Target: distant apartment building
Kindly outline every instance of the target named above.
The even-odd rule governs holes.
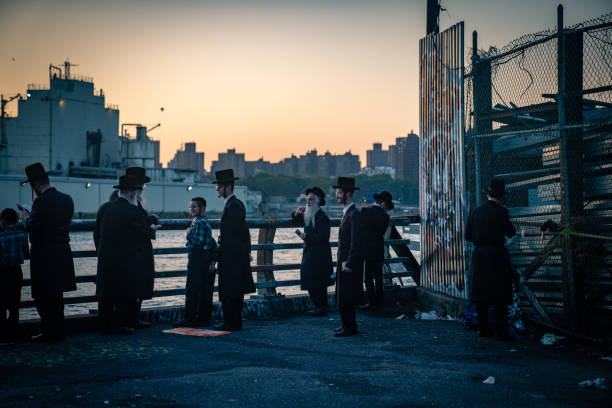
[[[183,150],[177,150],[173,159],[168,162],[168,168],[183,169],[187,169],[192,170],[199,174],[204,172],[205,152],[196,152],[196,142],[184,143]]]
[[[382,150],[382,143],[373,143],[373,149],[367,150],[366,155],[367,163],[367,167],[371,169],[375,169],[378,167],[386,167],[390,166],[390,154],[389,150]]]
[[[211,172],[215,172],[220,170],[232,168],[236,177],[244,177],[247,175],[246,170],[246,166],[245,157],[244,153],[236,153],[236,149],[228,149],[227,152],[218,154],[218,159],[212,162],[211,168]]]
[[[396,138],[396,142],[395,146],[390,146],[391,158],[391,162],[392,166],[395,170],[395,178],[402,179],[418,182],[419,170],[419,137],[412,132],[405,137]]]

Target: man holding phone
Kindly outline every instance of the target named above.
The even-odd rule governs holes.
[[[25,226],[31,242],[31,258],[30,265],[32,294],[41,320],[42,334],[33,340],[53,342],[64,339],[64,313],[63,292],[76,290],[76,281],[69,235],[70,225],[74,210],[74,206],[71,197],[58,191],[50,185],[48,175],[41,163],[35,163],[25,168],[27,179],[22,184],[30,183],[33,192],[37,197],[33,203],[31,212],[21,210],[21,217],[25,222]]]
[[[321,207],[325,205],[325,193],[318,186],[306,189],[306,207],[299,207],[292,215],[293,220],[300,225],[304,225],[304,232],[296,230],[296,234],[305,242],[300,270],[301,290],[307,290],[315,308],[307,313],[313,316],[326,316],[328,307],[327,294],[327,286],[333,271],[330,241],[330,219]]]

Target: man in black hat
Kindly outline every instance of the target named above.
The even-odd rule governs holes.
[[[232,168],[215,172],[215,182],[218,197],[225,199],[225,204],[221,219],[219,242],[218,277],[219,298],[222,303],[223,317],[224,323],[216,326],[217,330],[237,331],[242,329],[242,311],[245,294],[256,292],[250,265],[251,257],[251,241],[250,234],[246,221],[246,212],[244,204],[234,195],[234,181],[238,179],[234,174]]]
[[[362,208],[361,212],[364,225],[363,238],[364,236],[365,258],[365,274],[364,278],[368,301],[365,310],[374,310],[383,306],[383,272],[384,250],[384,239],[385,233],[388,227],[390,218],[387,211],[393,209],[392,197],[390,193],[386,191],[382,191],[381,193],[373,195],[375,203],[368,207]]]
[[[333,267],[330,243],[330,219],[321,207],[325,205],[325,192],[318,187],[313,187],[306,190],[306,207],[299,207],[292,215],[293,220],[297,223],[304,226],[304,231],[299,236],[304,242],[303,254],[300,271],[301,290],[307,290],[315,308],[307,313],[313,316],[325,316],[328,308],[327,291],[328,283],[333,272]]]
[[[142,301],[153,297],[154,281],[154,276],[155,272],[153,250],[151,240],[156,239],[156,232],[159,227],[158,223],[159,217],[155,214],[149,214],[144,208],[142,204],[144,200],[142,196],[145,184],[152,180],[145,173],[145,169],[141,167],[128,167],[126,170],[126,175],[130,175],[136,177],[141,188],[137,190],[137,197],[138,207],[142,214],[146,219],[146,223],[152,227],[147,230],[148,238],[145,242],[145,249],[144,253],[145,259],[143,275],[143,282],[139,285],[140,291],[135,308],[136,319],[137,323],[136,328],[146,328],[150,326],[150,322],[140,321],[140,313]]]
[[[355,179],[347,177],[339,177],[336,187],[336,196],[338,203],[344,205],[343,214],[338,233],[338,237],[336,293],[336,299],[342,322],[342,327],[337,329],[334,335],[339,338],[359,334],[356,321],[355,308],[363,304],[363,241],[361,236],[362,224],[360,212],[353,203],[353,197],[354,191],[360,189],[355,184]]]
[[[496,336],[501,339],[511,339],[508,330],[508,306],[512,301],[512,273],[508,251],[504,246],[505,236],[512,237],[516,231],[509,219],[508,210],[502,205],[505,192],[505,181],[500,178],[492,178],[487,191],[487,202],[473,209],[469,214],[466,231],[466,240],[474,242],[474,249],[472,257],[472,272],[470,282],[470,301],[476,304],[477,317],[479,329],[478,333],[479,337],[493,337],[493,332],[488,321],[488,306],[493,304],[495,315]]]
[[[73,202],[70,196],[62,193],[50,185],[48,175],[41,163],[35,163],[25,168],[27,179],[22,184],[30,183],[33,193],[37,196],[33,203],[31,213],[22,209],[21,216],[24,220],[31,244],[31,254],[30,267],[32,295],[41,319],[42,333],[35,341],[58,341],[64,339],[64,313],[63,292],[76,290],[76,281],[69,235],[70,225],[74,210]]]
[[[136,177],[128,175],[120,176],[119,185],[113,187],[119,189],[119,197],[103,205],[104,210],[98,214],[96,229],[98,233],[97,251],[98,257],[98,271],[96,283],[96,295],[101,301],[100,317],[103,331],[121,334],[132,334],[137,323],[134,311],[137,300],[141,292],[141,286],[144,278],[145,264],[144,252],[150,226],[138,206],[137,199],[137,192],[142,186]]]

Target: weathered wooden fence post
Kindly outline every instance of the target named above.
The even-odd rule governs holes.
[[[276,230],[275,227],[263,227],[259,229],[258,244],[273,244]],[[257,250],[257,265],[273,265],[273,250]],[[257,283],[275,281],[273,269],[265,270],[257,271]],[[263,288],[258,288],[258,296],[273,296],[277,295],[275,287],[265,287]]]

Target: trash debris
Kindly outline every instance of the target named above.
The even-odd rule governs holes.
[[[612,357],[608,357],[602,356],[601,359],[603,360],[612,361]]]
[[[398,316],[394,319],[400,320],[401,319],[406,319],[409,317],[405,314],[402,314]]]
[[[488,376],[483,382],[483,384],[495,384],[496,380],[495,377],[491,376]]]
[[[81,399],[83,397],[80,395],[75,395],[76,400],[77,399]]]
[[[509,353],[515,353],[519,351],[516,349],[511,349],[507,351],[511,352]]]
[[[417,311],[415,314],[415,319],[420,320],[457,320],[457,319],[449,315],[445,316],[438,312],[434,310],[433,310],[429,312],[425,312]]]
[[[586,380],[579,383],[578,384],[580,387],[585,388],[607,389],[609,389],[608,388],[605,383],[605,378],[597,378],[593,380]]]
[[[106,405],[110,404],[110,401],[106,400],[104,402],[105,406]]]
[[[433,310],[429,312],[423,312],[417,311],[415,315],[415,319],[420,320],[439,320],[441,315],[434,311]]]
[[[559,337],[552,333],[545,333],[540,340],[541,344],[546,345],[554,345],[559,343]]]

